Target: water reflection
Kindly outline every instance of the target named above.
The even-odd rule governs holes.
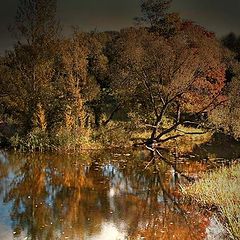
[[[144,170],[149,156],[134,152],[130,155],[104,153],[106,154],[94,153],[77,156],[65,155],[37,154],[31,155],[9,154],[0,156],[0,201],[4,203],[0,205],[0,230],[4,228],[6,233],[1,239],[9,239],[9,231],[5,230],[9,228],[16,239],[24,237],[28,239],[87,239],[93,240],[136,239],[206,239],[206,230],[210,222],[209,217],[198,211],[192,206],[182,206],[179,196],[178,185],[185,178],[178,177],[167,164],[161,162]],[[199,170],[203,170],[205,165],[195,163],[194,167],[190,164],[180,164],[178,168],[190,175]],[[8,208],[8,215],[2,213]]]

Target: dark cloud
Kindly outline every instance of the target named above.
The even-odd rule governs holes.
[[[78,26],[83,30],[91,30],[95,29],[102,30],[108,30],[119,29],[123,27],[131,25],[135,16],[139,15],[139,0],[66,0],[59,0],[58,9],[58,16],[64,26],[64,32],[68,34],[71,30],[71,26]],[[240,34],[240,1],[238,0],[174,0],[172,8],[173,10],[179,12],[184,18],[191,19],[204,26],[208,29],[215,32],[220,36],[228,33],[232,31]],[[2,1],[0,9],[0,52],[12,46],[12,41],[7,28],[13,21],[16,10],[18,0],[8,0],[6,1]]]
[[[139,15],[140,10],[138,5],[138,0],[100,0],[84,0],[86,1],[69,0],[66,5],[66,0],[59,0],[59,16],[65,26],[68,27],[74,25],[74,26],[78,25],[81,29],[86,30],[92,29],[107,30],[119,29],[132,24],[133,22],[133,17]]]
[[[0,8],[0,52],[2,52],[6,49],[8,49],[12,46],[13,42],[11,35],[8,30],[8,28],[13,22],[13,21],[17,7],[17,0],[10,0],[6,1],[1,1],[5,3],[1,3]]]
[[[233,32],[240,33],[240,13],[239,15],[240,7],[240,1],[238,0],[180,0],[175,0],[173,3],[173,10],[180,12],[182,16],[186,18],[191,19],[204,26],[208,29],[215,32],[220,36],[228,33],[232,31]]]

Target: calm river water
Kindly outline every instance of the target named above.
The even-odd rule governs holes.
[[[186,184],[186,179],[177,175],[171,166],[161,161],[158,165],[146,167],[147,163],[151,158],[147,152],[140,151],[120,152],[116,153],[106,152],[94,152],[75,155],[67,154],[25,154],[6,152],[1,151],[0,156],[0,240],[17,239],[52,239],[89,240],[160,239],[196,240],[201,239],[225,239],[221,236],[223,230],[221,225],[215,220],[214,214],[199,209],[195,206],[190,204],[183,204],[179,192],[179,184]],[[189,176],[195,177],[213,166],[192,156],[193,159],[186,161],[179,161],[176,167]],[[207,149],[199,151],[197,156],[203,158],[199,153],[206,154]],[[222,148],[218,148],[221,154]]]

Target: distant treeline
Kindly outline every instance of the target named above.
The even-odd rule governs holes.
[[[190,21],[182,20],[179,14],[169,12],[170,1],[154,0],[141,0],[142,15],[136,19],[137,25],[119,31],[105,32],[82,32],[75,28],[71,37],[66,38],[61,35],[61,27],[56,18],[56,8],[57,4],[55,0],[20,0],[14,24],[11,28],[18,40],[13,49],[0,58],[0,119],[1,141],[16,148],[36,150],[88,148],[106,146],[127,146],[134,139],[133,132],[140,140],[141,144],[159,144],[185,135],[178,127],[186,126],[217,131],[224,131],[237,139],[240,135],[239,109],[240,41],[235,35],[230,34],[221,41],[217,39],[213,33]]]

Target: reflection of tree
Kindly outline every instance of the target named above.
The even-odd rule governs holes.
[[[205,239],[205,231],[207,222],[203,222],[203,216],[198,216],[190,214],[187,214],[183,207],[179,204],[177,199],[169,193],[169,189],[167,190],[160,173],[158,172],[150,177],[148,186],[149,190],[147,195],[142,201],[146,203],[145,205],[141,204],[142,208],[138,208],[138,213],[136,219],[132,219],[129,230],[129,234],[133,239],[143,235],[147,239]]]
[[[163,200],[159,207],[157,200],[155,195],[152,199],[154,202],[149,207],[145,209],[147,216],[148,221],[144,225],[146,226],[138,230],[137,233],[142,235],[150,239],[169,239],[178,237],[178,239],[204,239],[202,235],[199,235],[199,230],[205,232],[205,225],[201,228],[198,223],[203,219],[199,217],[197,218],[192,218],[193,216],[189,214],[189,219],[185,211],[181,208],[170,194],[163,190],[162,196]],[[158,209],[161,211],[152,211],[152,209]],[[194,219],[198,221],[196,223],[192,221]],[[156,193],[153,194],[156,195]]]
[[[6,157],[5,153],[0,151],[0,197],[3,191],[4,193],[5,186],[3,185],[5,185],[3,181],[2,180],[7,177],[9,169],[8,168],[7,155]]]
[[[178,179],[169,174],[169,166],[163,162],[157,162],[144,170],[146,163],[138,160],[136,156],[131,157],[131,161],[126,161],[126,157],[122,156],[114,165],[106,164],[104,160],[94,157],[98,161],[86,161],[72,157],[46,156],[36,154],[25,158],[26,160],[20,164],[11,183],[10,188],[5,197],[5,202],[12,202],[11,216],[14,230],[18,235],[24,230],[31,239],[63,239],[67,237],[71,239],[83,239],[87,236],[98,236],[104,223],[112,223],[119,227],[124,223],[124,228],[131,239],[135,239],[139,236],[143,236],[147,239],[171,239],[173,234],[180,236],[180,239],[203,239],[206,223],[201,215],[194,214],[190,208],[182,207],[178,199],[174,194],[178,183]],[[194,219],[195,223],[189,224]],[[198,223],[202,221],[202,225]],[[194,232],[194,236],[190,234]]]
[[[6,177],[8,173],[8,170],[7,157],[4,153],[0,151],[0,180]]]
[[[65,161],[58,157],[51,156],[51,160],[47,160],[46,156],[42,157],[36,154],[28,157],[15,173],[15,176],[11,183],[10,188],[5,197],[5,202],[12,202],[11,217],[14,223],[13,230],[17,234],[27,230],[28,235],[33,239],[56,239],[57,235],[68,235],[70,238],[83,236],[85,230],[88,229],[89,234],[94,234],[100,231],[101,222],[103,217],[108,212],[108,199],[107,199],[109,188],[108,180],[103,177],[101,171],[97,171],[96,167],[96,163],[92,163],[88,169],[76,161]]]
[[[36,161],[32,161],[32,159],[27,159],[20,169],[15,173],[15,177],[11,183],[10,189],[5,198],[5,202],[10,202],[11,200],[13,204],[11,213],[11,217],[14,223],[14,231],[19,234],[23,229],[28,229],[29,235],[30,233],[33,239],[42,238],[49,235],[51,233],[47,232],[45,236],[42,228],[46,222],[50,222],[50,210],[48,206],[44,204],[46,197],[47,199],[48,194],[45,183],[46,173],[44,170],[45,168],[45,163],[40,159],[36,159]]]
[[[209,223],[208,219],[202,215],[197,213],[194,207],[184,206],[181,205],[179,199],[175,197],[174,192],[177,189],[178,181],[181,181],[181,177],[179,178],[174,174],[169,176],[169,168],[162,162],[156,162],[144,171],[142,171],[143,167],[139,168],[135,168],[130,166],[126,166],[122,180],[127,185],[125,189],[131,189],[131,191],[124,195],[124,199],[121,197],[115,199],[116,203],[115,204],[120,210],[118,218],[125,219],[128,227],[128,236],[132,239],[137,239],[141,237],[148,239],[204,239],[205,237],[206,228]],[[119,181],[119,185],[123,185],[123,182]],[[131,168],[131,174],[127,173]],[[174,181],[174,185],[169,183]]]

